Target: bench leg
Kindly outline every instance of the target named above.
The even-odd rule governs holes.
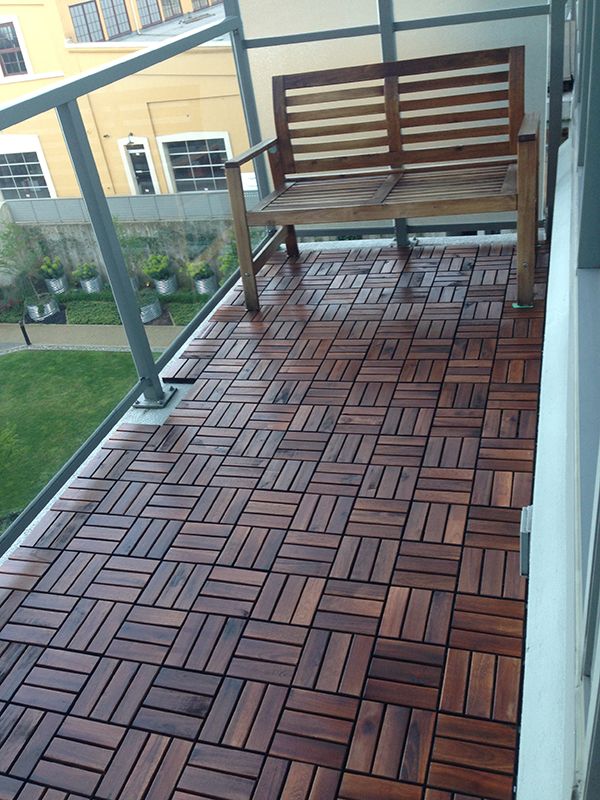
[[[518,172],[517,265],[517,302],[514,307],[528,308],[533,306],[534,298],[534,282],[536,255],[537,231],[537,141],[528,141],[521,144],[519,151]]]
[[[396,243],[397,247],[405,247],[409,244],[408,240],[407,225],[406,219],[395,219],[394,222],[395,233]]]
[[[296,234],[295,227],[292,225],[287,225],[286,228],[286,234],[285,243],[286,251],[289,257],[296,258],[299,256],[299,251]]]
[[[246,209],[240,172],[239,168],[233,169],[229,168],[226,172],[230,197],[234,232],[246,306],[249,312],[258,312],[260,307],[253,260],[251,243],[246,213]]]
[[[248,229],[246,227],[245,232],[240,232],[240,235],[236,229],[236,238],[237,250],[246,308],[251,312],[258,312],[260,309],[256,279]]]

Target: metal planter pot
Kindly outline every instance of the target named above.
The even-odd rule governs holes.
[[[56,278],[44,278],[45,284],[49,292],[53,294],[61,294],[67,291],[68,285],[66,274],[61,276]]]
[[[204,278],[194,278],[194,286],[197,293],[205,295],[211,295],[215,293],[218,287],[217,280],[215,275],[211,275],[210,277]]]
[[[102,289],[103,283],[102,278],[99,274],[96,277],[85,279],[80,280],[80,285],[82,290],[86,293],[92,294],[100,292]]]
[[[169,295],[174,293],[177,289],[177,279],[176,275],[172,275],[167,278],[160,280],[155,280],[153,281],[156,292],[160,295]]]
[[[59,311],[59,305],[56,299],[52,297],[40,302],[39,304],[27,304],[26,309],[27,313],[32,321],[39,322],[51,317]]]
[[[151,303],[141,306],[140,307],[140,315],[141,319],[144,324],[151,322],[161,316],[162,312],[162,308],[159,299]]]

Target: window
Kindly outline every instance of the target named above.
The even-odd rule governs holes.
[[[4,76],[8,76],[26,74],[27,70],[25,62],[15,29],[14,24],[10,22],[0,24],[0,60]]]
[[[176,191],[181,192],[204,190],[221,190],[227,188],[224,165],[228,157],[224,138],[211,138],[209,139],[193,139],[167,142],[164,144],[172,172]]]
[[[214,6],[222,3],[224,0],[193,0],[193,11],[201,10],[210,6]]]
[[[141,27],[145,27],[162,22],[158,0],[137,0],[138,9],[140,17]]]
[[[137,194],[155,194],[156,190],[154,184],[146,150],[143,144],[128,144],[124,146],[130,162],[135,184],[137,190]]]
[[[104,41],[104,36],[96,3],[92,1],[80,3],[69,7],[74,28],[76,38],[78,42],[83,42]]]
[[[131,27],[125,3],[125,0],[100,0],[101,7],[107,32],[109,38],[113,38],[131,32]]]
[[[180,0],[162,0],[162,5],[164,18],[167,19],[182,15],[182,12]]]
[[[4,199],[48,198],[51,196],[42,169],[38,155],[34,152],[24,152],[22,153],[0,154],[0,191]]]

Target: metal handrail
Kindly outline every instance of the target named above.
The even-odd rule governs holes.
[[[192,48],[229,33],[241,25],[240,17],[227,16],[218,23],[205,28],[176,36],[164,43],[160,43],[116,60],[107,65],[91,70],[61,83],[27,95],[16,100],[0,105],[0,130],[19,123],[64,104],[74,101],[83,96],[143,70],[161,63]]]

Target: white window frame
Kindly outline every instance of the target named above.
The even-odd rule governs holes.
[[[0,154],[6,155],[15,153],[32,152],[36,153],[51,198],[56,198],[57,195],[45,155],[38,136],[34,134],[26,135],[0,134]],[[33,199],[44,199],[42,198],[30,198]]]
[[[0,83],[18,82],[28,78],[34,74],[33,68],[26,45],[24,35],[17,16],[5,15],[0,15],[0,24],[12,24],[14,28],[19,44],[23,59],[25,63],[27,71],[25,74],[21,74],[10,76],[5,76],[0,68]]]
[[[128,184],[132,195],[137,196],[147,196],[140,193],[138,187],[134,172],[132,163],[126,148],[127,145],[133,144],[142,146],[145,152],[154,189],[155,195],[162,194],[159,181],[149,144],[149,138],[130,135],[132,136],[118,139],[117,142],[123,163]]]
[[[173,194],[181,194],[176,187],[175,180],[166,145],[171,142],[176,142],[186,140],[203,139],[220,138],[224,140],[226,153],[228,158],[232,158],[232,151],[229,133],[224,131],[192,131],[166,135],[155,137],[159,147],[160,157],[169,192]]]

